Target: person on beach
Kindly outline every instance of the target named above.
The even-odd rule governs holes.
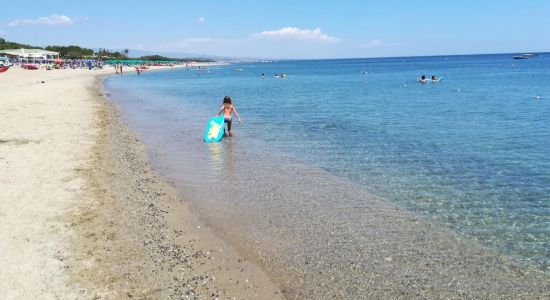
[[[231,130],[232,120],[232,113],[236,116],[240,124],[241,120],[235,108],[232,104],[231,98],[229,96],[225,96],[223,100],[223,103],[218,114],[219,117],[223,112],[224,120],[224,121],[227,125],[227,128],[228,134],[231,138],[232,134]],[[224,131],[224,135],[226,135],[225,129]]]

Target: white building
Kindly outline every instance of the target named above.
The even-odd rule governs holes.
[[[10,60],[22,62],[33,62],[50,61],[54,59],[59,59],[59,52],[51,51],[40,49],[10,49],[8,50],[0,50],[0,55],[9,58]]]

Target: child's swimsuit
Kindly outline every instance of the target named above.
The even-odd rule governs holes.
[[[232,122],[232,121],[231,117],[224,117],[224,122],[228,124],[229,126]]]

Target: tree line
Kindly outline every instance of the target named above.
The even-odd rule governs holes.
[[[75,45],[63,46],[52,45],[45,47],[32,46],[8,41],[0,37],[0,50],[25,48],[30,49],[43,49],[45,50],[59,52],[61,58],[70,59],[108,59],[121,60],[130,59],[129,54],[129,49],[125,49],[121,51],[111,51],[104,48],[101,48],[96,51],[92,49],[80,47]],[[207,59],[171,58],[158,55],[149,55],[131,59],[146,60],[159,60],[168,61],[168,60],[185,62],[190,61],[212,61]]]
[[[22,44],[14,42],[6,41],[5,39],[1,38],[0,39],[0,50],[12,49],[29,48],[39,48],[41,47],[29,46],[31,45]]]
[[[74,59],[78,59],[97,58],[98,56],[111,59],[127,59],[129,51],[126,48],[123,52],[113,51],[109,51],[105,49],[100,49],[96,53],[93,49],[85,48],[76,45],[62,46],[52,45],[45,47],[33,46],[31,45],[8,41],[0,37],[0,50],[13,49],[19,49],[23,48],[30,49],[41,49],[51,51],[59,52],[62,58]]]

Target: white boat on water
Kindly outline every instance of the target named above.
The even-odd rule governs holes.
[[[539,56],[536,54],[527,53],[525,54],[514,56],[513,55],[513,59],[527,59]]]

